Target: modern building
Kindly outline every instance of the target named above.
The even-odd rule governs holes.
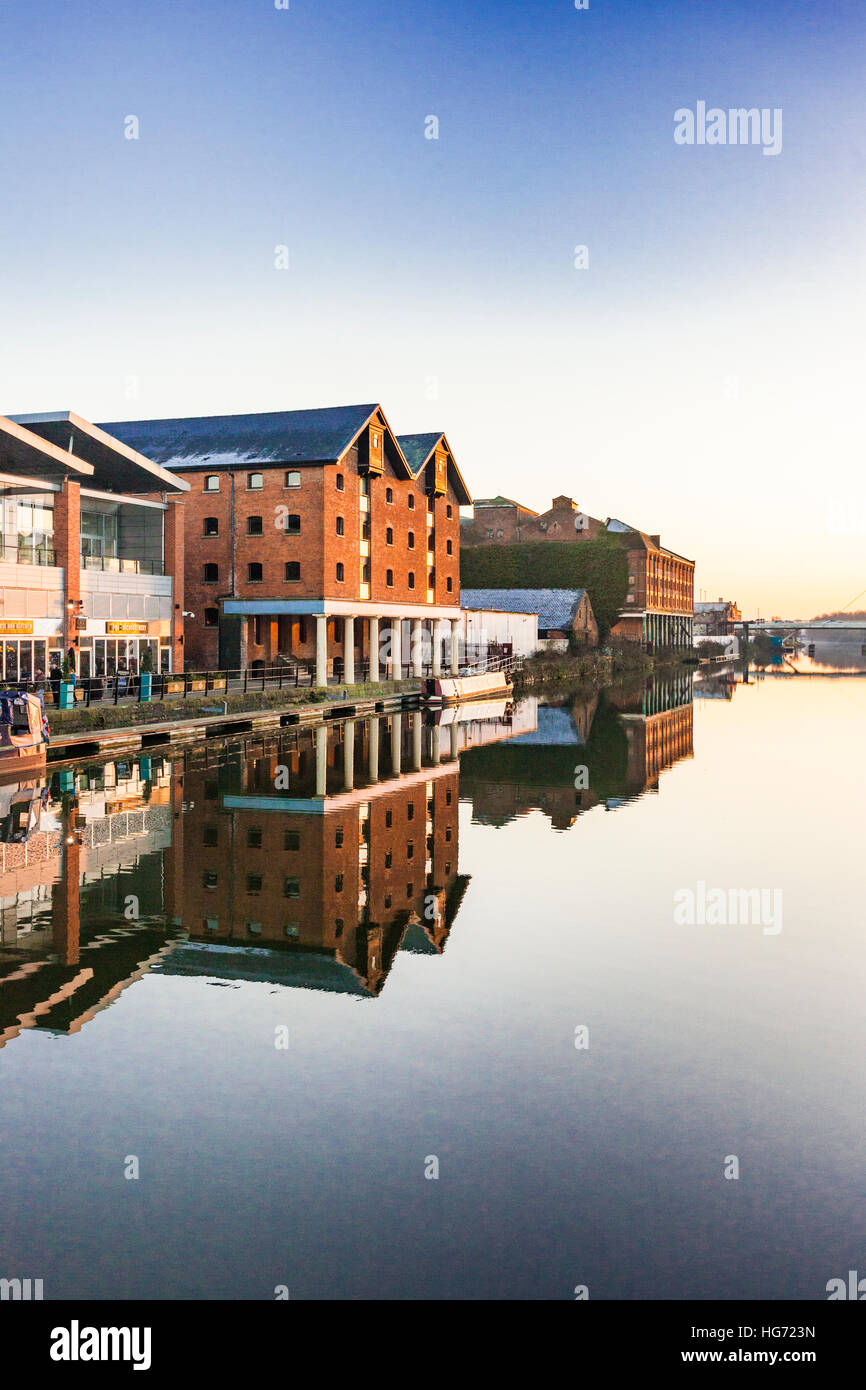
[[[123,422],[103,427],[185,481],[186,605],[195,616],[187,623],[186,667],[236,669],[290,662],[309,666],[317,683],[420,673],[424,664],[437,673],[444,662],[457,663],[457,643],[451,640],[459,625],[460,507],[471,501],[444,433],[396,436],[379,404],[261,414]]]
[[[591,647],[598,644],[598,627],[587,591],[583,589],[498,589],[462,589],[462,601],[467,620],[475,619],[467,628],[467,639],[471,638],[476,627],[495,636],[502,630],[512,642],[521,636],[520,622],[532,616],[536,621],[535,647],[527,648],[524,641],[519,648],[514,646],[512,655],[530,654],[532,650],[566,650],[570,644]]]
[[[27,682],[41,678],[68,653],[81,678],[137,669],[146,648],[150,651],[155,670],[183,669],[183,529],[177,504],[190,485],[77,415],[65,412],[0,419],[0,681]]]

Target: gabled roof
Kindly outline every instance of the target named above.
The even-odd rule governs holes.
[[[520,503],[515,500],[501,495],[490,498],[477,498],[474,503],[475,507],[502,507],[506,506],[515,507],[527,514],[533,516],[540,515],[536,511]]]
[[[427,462],[443,436],[441,432],[400,435],[399,442],[405,457],[416,477]]]
[[[538,615],[538,628],[547,630],[566,631],[572,626],[577,607],[588,592],[584,589],[469,589],[461,587],[461,606],[465,609],[497,611]]]
[[[72,412],[63,411],[10,417],[56,449],[64,451],[67,459],[79,464],[83,461],[94,485],[113,491],[136,493],[157,490],[175,492],[188,491],[190,485],[127,443]]]
[[[430,460],[437,446],[441,443],[448,454],[448,471],[459,505],[471,505],[472,499],[454,459],[453,453],[443,432],[403,435],[397,437],[400,447],[413,474],[417,478],[425,466]]]
[[[164,467],[178,470],[249,465],[334,462],[344,454],[380,407],[376,403],[303,410],[106,423],[103,428]]]

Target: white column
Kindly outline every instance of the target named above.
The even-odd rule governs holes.
[[[414,678],[420,678],[422,674],[422,620],[417,618],[412,620],[411,635],[411,652],[412,674]]]
[[[457,676],[459,673],[459,637],[460,619],[450,619],[451,637],[450,671],[452,676]]]
[[[316,615],[316,687],[322,687],[327,685],[327,620],[325,615]]]
[[[379,617],[370,617],[369,622],[369,681],[378,682],[380,678],[379,671]]]
[[[442,637],[440,621],[437,617],[432,620],[432,674],[435,678],[441,676]]]
[[[450,746],[451,758],[455,760],[459,759],[458,732],[458,725],[455,718],[450,727]]]
[[[392,773],[399,774],[401,770],[401,748],[402,726],[402,715],[398,713],[392,716],[391,741],[391,751]]]
[[[432,749],[431,754],[433,766],[438,766],[441,760],[441,725],[435,724],[432,729]]]
[[[326,796],[327,762],[327,727],[324,723],[316,728],[316,796],[321,797]]]
[[[378,717],[373,717],[369,721],[368,773],[370,782],[377,782],[379,774],[379,756],[380,722]]]
[[[353,684],[355,679],[354,655],[355,651],[354,638],[354,616],[346,616],[344,620],[344,679],[347,684]]]
[[[413,770],[420,771],[422,766],[422,720],[420,711],[415,711],[413,715]]]
[[[391,647],[392,669],[392,679],[399,681],[402,677],[402,620],[398,618],[391,618]]]
[[[344,773],[344,788],[348,791],[353,790],[354,780],[355,724],[350,721],[344,725],[343,734],[344,738],[343,751]]]

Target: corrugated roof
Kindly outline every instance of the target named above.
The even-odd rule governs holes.
[[[572,626],[577,607],[586,594],[586,589],[469,589],[461,587],[461,606],[465,609],[538,614],[538,629],[566,631]]]
[[[375,403],[295,411],[102,423],[100,427],[159,465],[173,470],[220,466],[332,461],[338,459],[351,444],[378,407]]]

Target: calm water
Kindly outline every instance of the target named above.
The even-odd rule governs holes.
[[[173,762],[164,757],[89,766],[26,787],[0,788],[3,948],[0,957],[0,1276],[44,1278],[46,1298],[270,1298],[281,1284],[296,1298],[570,1298],[579,1283],[595,1298],[824,1298],[827,1279],[864,1267],[864,959],[862,815],[866,681],[770,678],[745,686],[720,673],[692,687],[688,679],[626,697],[609,694],[556,706],[473,707],[429,725],[419,715],[287,732],[278,740],[199,746]],[[779,924],[679,925],[673,895],[696,887],[782,890]],[[731,1155],[739,1160],[739,1179],[723,1176]]]

